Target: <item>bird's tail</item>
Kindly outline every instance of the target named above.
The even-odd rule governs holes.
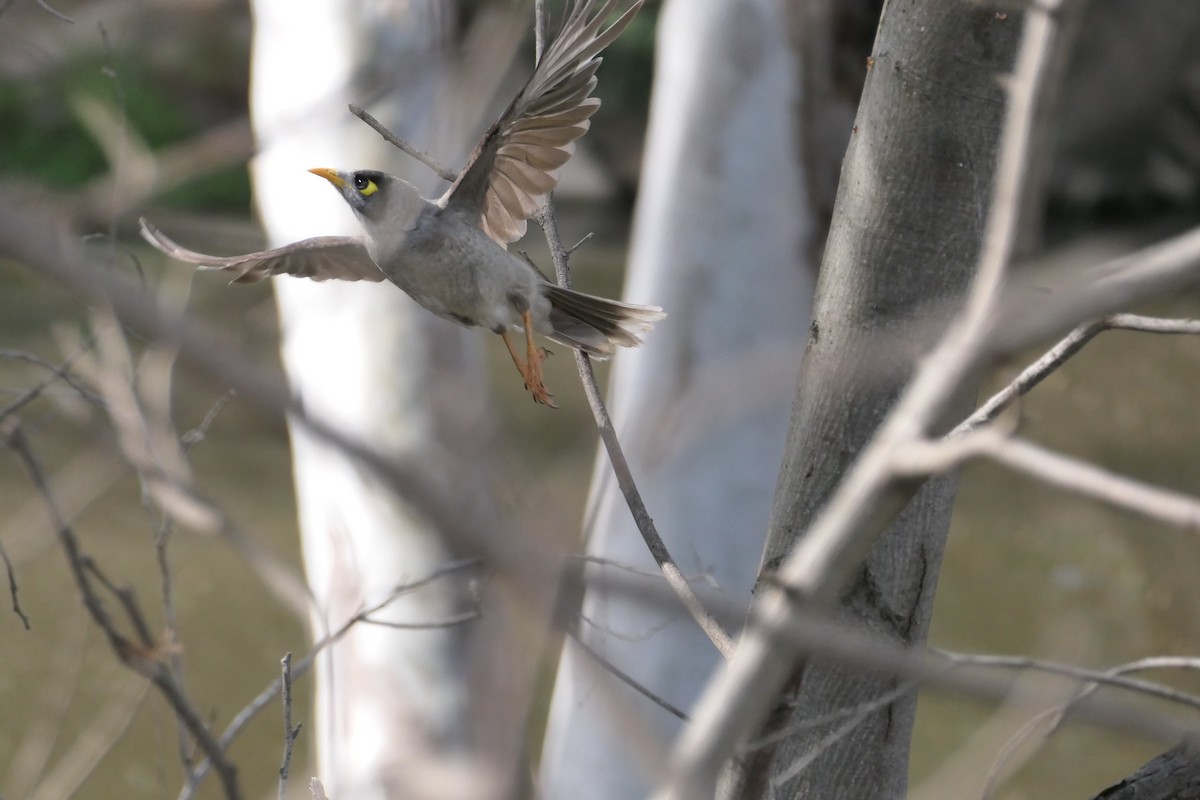
[[[611,357],[616,346],[633,347],[641,344],[640,335],[650,331],[654,323],[668,316],[661,308],[623,303],[566,289],[550,284],[544,284],[544,293],[551,304],[550,321],[553,331],[548,338],[601,359]]]

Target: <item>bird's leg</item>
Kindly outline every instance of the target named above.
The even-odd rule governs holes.
[[[527,311],[522,315],[525,326],[528,359],[524,363],[519,357],[506,331],[499,332],[502,338],[513,362],[523,378],[526,388],[529,389],[535,401],[553,408],[558,408],[542,382],[541,363],[544,357],[544,351],[534,346],[532,338],[532,321]]]
[[[533,324],[530,310],[526,310],[522,314],[527,350],[527,358],[528,376],[525,383],[533,395],[535,401],[546,405],[552,408],[558,408],[552,399],[552,395],[548,392],[543,383],[542,366],[545,356],[545,350],[535,345],[533,337]]]
[[[546,351],[535,346],[533,339],[532,319],[529,312],[525,310],[522,314],[525,333],[527,358],[524,362],[518,355],[506,331],[499,331],[512,360],[523,378],[525,386],[531,393],[535,401],[553,408],[558,408],[543,383],[541,366]]]

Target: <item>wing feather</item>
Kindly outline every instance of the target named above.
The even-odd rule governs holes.
[[[575,141],[586,133],[600,100],[593,96],[600,53],[622,33],[645,0],[633,0],[615,21],[607,22],[627,0],[575,0],[554,41],[549,45],[528,81],[508,108],[480,140],[459,177],[438,203],[449,213],[466,215],[502,246],[525,235],[526,221],[538,210],[543,197],[557,185],[559,168],[572,156]]]
[[[315,237],[271,250],[230,257],[212,256],[187,249],[175,242],[142,217],[139,221],[142,238],[171,258],[195,265],[204,270],[217,270],[236,273],[232,283],[253,283],[274,275],[286,274],[316,280],[381,281],[386,278],[370,257],[362,239],[354,237],[334,236]]]

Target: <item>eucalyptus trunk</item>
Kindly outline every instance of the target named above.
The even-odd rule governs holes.
[[[461,160],[479,127],[463,123],[451,104],[463,101],[475,117],[487,106],[476,96],[455,96],[457,8],[444,0],[418,0],[411,3],[254,0],[252,114],[259,151],[252,168],[259,213],[273,247],[319,234],[357,234],[361,231],[341,197],[305,170],[312,167],[374,168],[405,176],[435,197],[444,189],[427,169],[393,148],[346,110],[349,102],[364,106],[400,136],[432,149],[445,161]],[[455,491],[487,494],[476,449],[488,442],[485,380],[479,335],[435,318],[390,284],[317,283],[285,277],[276,279],[283,359],[292,388],[311,412],[365,442],[424,464]],[[317,741],[318,773],[331,797],[364,799],[402,796],[441,796],[419,788],[468,747],[474,710],[469,700],[468,649],[479,633],[477,625],[408,630],[360,624],[321,655],[316,667],[317,719],[304,730]],[[339,452],[292,425],[291,433],[303,555],[311,593],[313,638],[322,638],[364,609],[380,602],[398,585],[425,578],[462,553],[452,552],[438,531]],[[401,596],[372,619],[426,625],[460,615],[469,600],[467,581],[450,577]],[[505,64],[491,64],[489,74],[503,74]]]
[[[670,0],[660,16],[651,119],[632,240],[627,297],[663,305],[670,314],[641,348],[618,355],[612,373],[611,409],[630,464],[659,531],[683,571],[700,588],[747,606],[763,543],[793,385],[807,327],[814,271],[811,258],[820,229],[808,199],[799,129],[799,63],[780,4],[772,0]],[[562,655],[544,747],[542,782],[545,798],[631,798],[643,795],[653,785],[654,765],[635,750],[631,721],[613,716],[609,693],[625,693],[644,713],[643,720],[666,741],[679,728],[678,720],[599,668],[583,649],[568,639]],[[587,591],[576,632],[586,644],[676,707],[688,708],[721,657],[684,609],[650,609],[621,595],[595,589]],[[602,453],[596,466],[586,526],[588,555],[654,573],[654,566]],[[591,566],[590,575],[614,568]]]

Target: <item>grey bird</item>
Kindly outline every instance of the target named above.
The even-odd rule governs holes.
[[[441,199],[427,200],[408,181],[373,170],[341,171],[323,168],[309,170],[332,183],[363,225],[365,237],[327,236],[308,239],[275,249],[233,257],[210,256],[183,248],[142,218],[141,236],[168,256],[209,269],[236,272],[235,283],[255,282],[274,275],[287,274],[318,280],[390,280],[435,315],[469,326],[481,326],[501,335],[535,402],[555,406],[541,375],[545,351],[534,344],[533,333],[601,359],[612,355],[616,346],[632,347],[665,313],[658,307],[627,304],[566,289],[553,284],[529,262],[507,250],[507,244],[525,235],[526,223],[557,183],[557,170],[568,161],[600,103],[593,95],[601,51],[617,38],[644,2],[636,0],[610,25],[604,24],[625,0],[577,0],[525,86],[477,144],[465,168]],[[508,336],[511,329],[524,330],[525,356],[523,360]]]

